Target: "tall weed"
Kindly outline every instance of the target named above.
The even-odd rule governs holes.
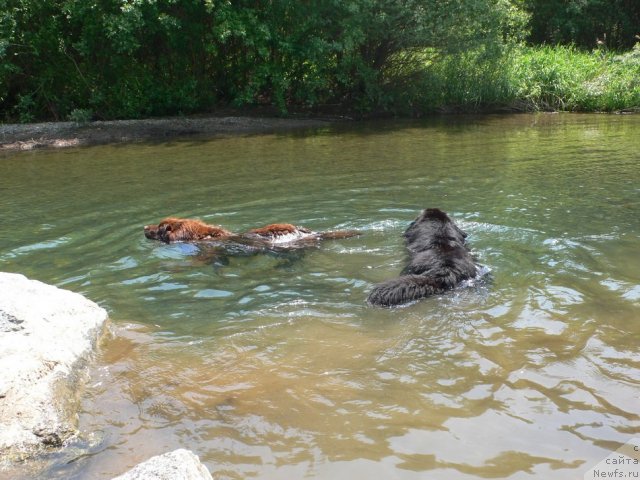
[[[413,75],[414,85],[398,93],[396,98],[404,104],[418,105],[421,112],[536,111],[612,112],[617,111],[640,111],[640,43],[632,51],[622,54],[596,50],[588,53],[569,46],[541,46],[537,47],[517,46],[498,53],[485,51],[481,49],[454,53],[425,61],[421,73]]]
[[[618,55],[603,51],[584,52],[571,47],[562,46],[524,47],[514,55],[510,76],[517,97],[531,110],[584,111],[603,111],[608,112],[626,109],[637,109],[640,105],[640,48],[637,44],[633,51],[622,55]]]

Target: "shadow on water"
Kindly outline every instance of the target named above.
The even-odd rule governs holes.
[[[0,161],[0,187],[5,194],[0,246],[2,268],[83,293],[110,310],[112,332],[101,347],[81,400],[80,437],[68,448],[35,466],[47,478],[108,479],[153,455],[180,447],[194,450],[216,478],[400,478],[579,478],[598,461],[640,432],[639,278],[634,260],[640,245],[640,200],[637,139],[640,133],[639,116],[517,115],[346,125],[312,132],[259,136],[17,154]],[[469,233],[468,241],[481,262],[491,268],[491,279],[402,308],[374,309],[363,302],[373,284],[396,275],[405,264],[401,234],[423,207],[441,207]],[[166,245],[144,239],[141,226],[170,215],[197,217],[237,232],[281,220],[318,230],[357,229],[362,237],[329,241],[300,252],[231,252],[185,244]]]

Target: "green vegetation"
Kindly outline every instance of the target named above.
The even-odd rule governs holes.
[[[619,55],[599,51],[587,52],[571,47],[556,46],[518,47],[491,62],[473,55],[456,55],[450,56],[426,69],[422,83],[415,84],[415,88],[422,86],[423,90],[412,93],[411,101],[420,106],[417,111],[539,111],[609,112],[626,110],[640,112],[640,43],[632,51]]]
[[[313,0],[308,2],[273,0],[263,2],[210,0],[0,0],[0,120],[28,122],[43,119],[70,120],[82,123],[94,119],[128,118],[208,112],[221,107],[274,106],[280,113],[329,109],[367,114],[391,113],[415,116],[438,111],[464,111],[552,109],[579,111],[610,111],[640,107],[640,50],[633,46],[633,28],[640,25],[640,4],[623,0],[559,0],[552,21],[544,23],[548,0]],[[582,46],[524,46],[527,39],[538,43],[565,41]],[[596,45],[596,36],[611,42]]]
[[[573,44],[583,49],[592,49],[598,41],[609,49],[620,50],[627,50],[633,47],[640,34],[640,3],[636,0],[525,0],[523,6],[531,15],[530,25],[531,29],[530,40],[535,44]]]
[[[526,109],[577,111],[615,111],[629,109],[640,110],[640,43],[632,51],[622,55],[600,52],[581,52],[572,47],[558,47],[526,48],[519,51],[515,58],[511,74],[511,84],[516,88],[515,99],[525,102]]]

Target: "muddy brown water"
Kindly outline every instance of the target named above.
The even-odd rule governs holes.
[[[101,346],[81,400],[80,437],[61,452],[2,475],[18,478],[108,479],[155,454],[181,447],[193,450],[217,479],[416,479],[527,478],[575,479],[640,431],[640,116],[538,115],[455,117],[418,122],[380,122],[288,133],[4,154],[0,161],[0,268],[85,294],[110,311],[111,331]],[[469,234],[470,246],[492,273],[485,281],[399,309],[373,309],[363,302],[373,284],[397,274],[405,263],[401,234],[424,207],[444,208]],[[144,239],[141,226],[171,214],[198,218],[238,231],[274,222],[291,222],[318,230],[360,229],[363,235],[289,255],[206,255],[190,244],[165,245]]]

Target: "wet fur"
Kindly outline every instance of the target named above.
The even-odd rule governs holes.
[[[163,220],[158,225],[148,225],[144,226],[144,233],[147,238],[155,240],[159,240],[168,243],[183,241],[193,241],[212,240],[233,237],[233,233],[219,226],[209,225],[199,220],[170,217]]]
[[[356,231],[340,231],[318,232],[313,231],[305,227],[296,226],[291,224],[280,224],[272,224],[259,228],[250,230],[241,235],[246,239],[252,239],[274,243],[294,243],[299,242],[308,243],[326,239],[340,239],[349,238],[361,234]]]
[[[456,225],[445,212],[438,209],[426,209],[410,224],[404,234],[405,243],[409,254],[409,261],[399,277],[377,284],[370,293],[367,300],[370,304],[380,306],[393,306],[405,304],[432,295],[441,293],[454,288],[462,282],[475,277],[478,272],[477,266],[465,243],[467,234]]]
[[[245,245],[253,245],[257,247],[267,244],[276,244],[296,246],[313,243],[325,239],[339,239],[348,238],[359,235],[359,232],[350,230],[344,231],[315,232],[307,228],[284,223],[271,224],[260,228],[253,229],[241,234],[235,234],[221,227],[207,224],[199,220],[170,217],[163,220],[158,225],[146,225],[143,232],[147,238],[168,243],[179,241],[202,241],[222,239],[234,240]]]

